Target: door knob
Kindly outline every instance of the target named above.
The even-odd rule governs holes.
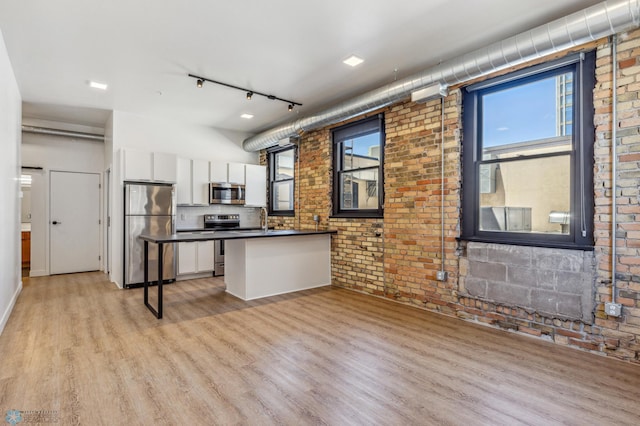
[[[61,224],[61,222],[56,221],[52,221],[53,226],[54,225]]]

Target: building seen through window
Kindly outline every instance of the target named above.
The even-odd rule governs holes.
[[[465,122],[464,196],[466,208],[463,214],[464,234],[475,237],[537,241],[553,241],[556,234],[558,242],[573,240],[573,235],[587,244],[590,239],[587,229],[590,225],[588,214],[591,195],[584,190],[592,178],[591,155],[594,135],[592,126],[593,108],[585,100],[591,98],[593,75],[583,78],[583,91],[577,94],[574,88],[580,74],[587,66],[576,59],[572,64],[544,68],[540,73],[526,72],[519,79],[517,74],[496,79],[495,83],[480,83],[478,87],[471,86],[465,96],[464,106]],[[580,111],[578,102],[582,100],[588,111]],[[468,218],[475,211],[473,219]]]

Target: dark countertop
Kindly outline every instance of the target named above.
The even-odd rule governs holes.
[[[139,235],[140,239],[154,243],[167,243],[190,242],[218,240],[244,239],[274,237],[311,235],[328,234],[337,234],[336,230],[315,231],[313,230],[272,230],[264,231],[260,229],[254,230],[213,231],[201,231],[197,233],[180,232],[175,234],[162,236],[146,234]]]
[[[183,229],[178,229],[175,231],[176,233],[191,232],[212,232],[210,231],[222,232],[222,230],[217,230],[202,228],[185,228]],[[241,227],[237,228],[233,228],[232,230],[237,231],[256,230],[260,230],[263,228],[259,227]]]

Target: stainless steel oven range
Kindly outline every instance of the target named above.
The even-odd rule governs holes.
[[[240,226],[240,218],[238,214],[213,214],[204,216],[204,228],[207,230],[229,230],[238,229]],[[220,276],[224,275],[224,240],[214,240],[214,276]]]

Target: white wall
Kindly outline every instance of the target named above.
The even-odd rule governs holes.
[[[22,287],[20,264],[21,249],[20,228],[20,208],[19,191],[21,120],[21,98],[15,77],[8,56],[4,40],[0,31],[0,207],[0,334],[4,328]]]
[[[51,171],[60,171],[94,173],[102,175],[104,168],[104,146],[102,142],[67,137],[25,133],[22,138],[22,164],[26,166],[43,167],[43,171],[31,173],[33,177],[31,193],[32,212],[31,229],[31,265],[30,276],[43,276],[49,274],[49,180]]]
[[[112,144],[113,163],[111,178],[112,209],[111,270],[110,279],[122,287],[123,278],[123,237],[123,189],[120,171],[120,150],[126,148],[175,154],[180,157],[206,159],[218,162],[230,162],[258,164],[259,160],[258,153],[245,152],[242,148],[242,142],[249,134],[222,130],[209,127],[137,115],[115,110],[109,125],[105,126],[105,134],[110,133],[110,139],[107,143]]]

